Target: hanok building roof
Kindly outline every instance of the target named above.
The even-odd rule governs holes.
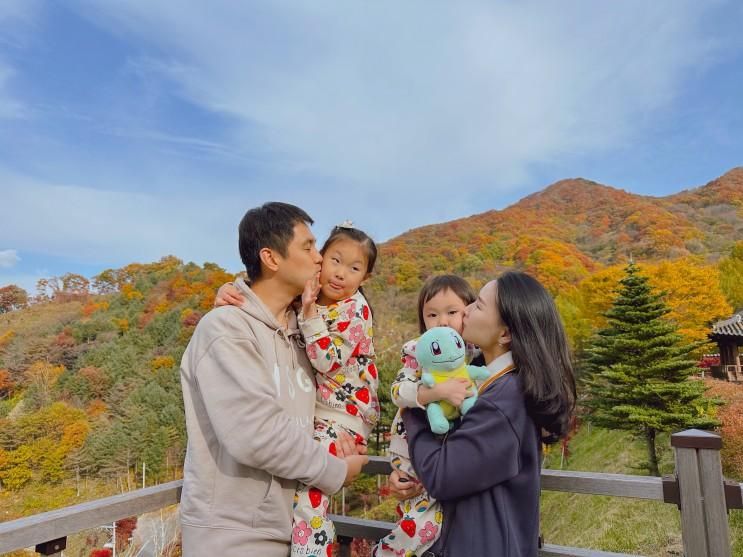
[[[728,319],[719,321],[712,326],[712,331],[710,335],[711,338],[720,337],[739,337],[743,340],[743,312],[739,312]]]

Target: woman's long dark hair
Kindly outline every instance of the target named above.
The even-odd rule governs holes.
[[[511,351],[515,365],[522,380],[528,413],[541,430],[544,443],[553,443],[568,433],[576,399],[576,387],[569,347],[563,326],[553,300],[544,287],[533,276],[520,272],[506,272],[497,279],[497,305],[500,317],[511,333]]]

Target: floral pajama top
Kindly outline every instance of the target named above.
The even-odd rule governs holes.
[[[329,306],[318,306],[318,316],[305,320],[300,315],[299,324],[306,343],[306,352],[314,369],[317,383],[316,398],[316,418],[333,420],[362,435],[365,440],[379,419],[380,408],[377,394],[378,384],[378,372],[374,362],[372,315],[368,303],[362,293],[357,291],[352,297]]]

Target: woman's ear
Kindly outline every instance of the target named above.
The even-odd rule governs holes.
[[[510,331],[508,327],[505,327],[503,331],[502,331],[498,340],[499,344],[504,346],[510,344],[512,339]]]
[[[274,253],[270,248],[265,247],[260,250],[259,255],[261,261],[264,266],[269,270],[274,272],[278,270],[279,262]]]

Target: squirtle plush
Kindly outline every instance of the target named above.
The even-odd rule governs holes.
[[[487,368],[465,364],[466,347],[462,337],[453,329],[449,327],[434,327],[425,332],[417,341],[415,349],[415,356],[421,369],[421,381],[429,387],[453,378],[467,378],[473,387],[473,381],[489,378],[490,373]],[[471,396],[465,399],[459,408],[444,400],[429,403],[426,408],[428,420],[432,431],[438,434],[445,434],[452,425],[451,421],[468,412],[476,402],[477,396],[476,392]]]

